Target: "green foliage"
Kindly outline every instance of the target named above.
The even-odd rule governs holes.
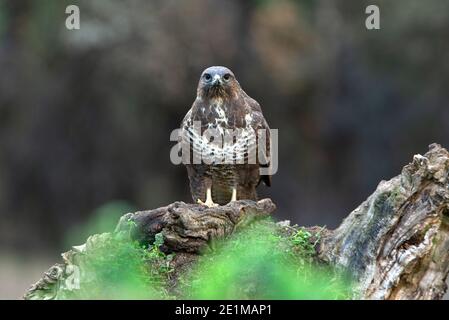
[[[162,240],[160,235],[153,245],[148,248],[142,247],[136,242],[129,241],[128,235],[123,233],[116,234],[103,234],[101,240],[97,240],[87,248],[86,252],[78,258],[77,264],[81,270],[80,279],[80,289],[74,291],[70,298],[93,299],[160,299],[169,298],[166,288],[166,282],[171,271],[168,264],[173,256],[167,256],[158,249]]]
[[[351,288],[342,276],[331,270],[314,262],[315,246],[319,239],[320,234],[314,234],[302,228],[292,233],[293,228],[285,232],[269,219],[249,226],[227,239],[213,243],[211,249],[203,254],[190,270],[179,277],[176,288],[171,278],[174,271],[170,265],[174,255],[166,255],[159,248],[165,241],[162,233],[157,234],[152,245],[146,247],[130,240],[128,230],[117,233],[105,233],[91,237],[73,262],[81,270],[79,290],[70,291],[65,297],[87,299],[170,299],[177,298],[200,299],[343,299],[349,297]],[[129,221],[132,230],[134,222]]]
[[[348,297],[350,293],[350,286],[341,276],[328,269],[311,264],[313,245],[309,241],[311,237],[310,233],[302,229],[289,238],[281,235],[276,231],[273,223],[262,223],[251,226],[229,239],[217,245],[217,250],[208,253],[201,258],[197,266],[181,281],[186,298],[201,299],[343,299]],[[298,251],[303,254],[297,255]]]
[[[291,238],[293,245],[298,246],[301,248],[301,252],[306,256],[310,256],[311,255],[315,252],[315,248],[313,244],[310,241],[312,234],[303,228],[300,228]]]
[[[170,275],[173,271],[170,264],[174,256],[174,254],[167,255],[160,251],[160,247],[164,241],[163,234],[161,233],[156,234],[154,244],[144,251],[143,261],[147,266],[150,274],[150,278],[153,279],[153,283],[156,283],[157,285],[165,288]],[[168,295],[165,291],[165,296],[168,297]]]

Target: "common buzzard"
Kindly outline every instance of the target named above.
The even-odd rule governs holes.
[[[183,146],[183,161],[186,166],[189,178],[192,197],[194,201],[209,206],[223,205],[229,202],[244,199],[257,200],[256,188],[262,180],[266,186],[271,186],[271,175],[260,175],[260,167],[269,167],[270,149],[270,134],[269,127],[262,113],[259,103],[247,95],[240,85],[232,71],[225,67],[215,66],[204,70],[199,81],[196,99],[181,124],[181,138]],[[185,150],[190,151],[185,154]]]

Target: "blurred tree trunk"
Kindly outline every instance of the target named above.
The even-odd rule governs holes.
[[[434,143],[424,156],[415,155],[412,162],[404,167],[400,175],[388,181],[382,181],[372,195],[348,216],[336,230],[325,230],[315,227],[307,229],[313,234],[321,232],[316,248],[316,260],[352,274],[356,284],[354,299],[441,299],[446,290],[446,280],[449,270],[449,152]],[[133,239],[146,244],[152,244],[156,235],[162,232],[164,240],[161,249],[165,252],[177,252],[171,266],[177,270],[183,270],[194,260],[196,256],[216,239],[226,238],[238,228],[270,214],[275,210],[275,206],[269,198],[256,202],[243,200],[215,208],[206,208],[200,205],[178,202],[158,209],[127,214],[121,218],[116,231],[128,231]],[[76,255],[82,253],[89,246],[95,245],[96,238],[91,237],[85,246],[76,248],[63,255],[65,262],[54,266],[28,292],[24,298],[55,298],[55,292],[47,288],[63,288],[69,272],[76,262]],[[275,225],[280,228],[291,228],[284,222]]]

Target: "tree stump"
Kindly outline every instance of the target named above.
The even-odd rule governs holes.
[[[449,272],[449,152],[437,144],[432,144],[425,156],[415,155],[412,162],[404,167],[401,174],[388,181],[382,181],[372,195],[348,216],[336,230],[325,230],[315,227],[307,228],[312,234],[320,230],[320,240],[316,245],[316,258],[323,263],[342,269],[353,275],[356,285],[357,299],[441,299],[446,290],[446,279]],[[126,214],[120,219],[115,232],[129,232],[131,238],[145,244],[153,243],[157,234],[163,234],[162,251],[166,253],[177,252],[176,258],[172,263],[176,270],[188,268],[189,263],[216,239],[226,238],[239,228],[256,220],[269,216],[277,208],[269,198],[257,202],[245,200],[214,208],[207,208],[201,205],[176,202],[168,206],[152,210]],[[87,240],[86,244],[63,254],[63,263],[54,265],[25,295],[24,299],[58,299],[58,290],[70,288],[70,277],[77,262],[77,257],[101,240],[102,235],[94,235]]]

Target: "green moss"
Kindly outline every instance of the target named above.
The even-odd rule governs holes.
[[[102,234],[102,239],[96,239],[91,245],[87,245],[84,254],[78,254],[76,264],[81,271],[79,275],[79,289],[71,291],[67,298],[90,299],[157,299],[170,298],[166,289],[168,276],[171,271],[169,264],[172,256],[167,256],[158,249],[162,240],[158,237],[154,244],[147,248],[141,246],[136,242],[129,241],[128,235],[123,233],[111,234]]]
[[[313,258],[316,253],[316,248],[315,250],[316,244],[320,241],[321,231],[325,229],[323,227],[320,232],[319,232],[313,236],[310,232],[303,228],[299,228],[297,232],[290,236],[290,240],[293,246],[295,253],[295,255],[312,263]]]
[[[312,255],[313,245],[310,241],[312,234],[301,228],[297,233],[290,237],[284,237],[275,228],[273,223],[260,223],[251,226],[227,240],[216,245],[216,250],[201,257],[196,267],[182,279],[184,297],[194,299],[343,299],[349,296],[350,288],[346,282],[331,270],[311,264],[309,259]],[[297,254],[299,250],[306,249],[301,255]]]
[[[265,220],[248,226],[224,240],[213,243],[210,250],[204,253],[190,269],[179,276],[176,281],[171,281],[174,271],[170,265],[174,255],[165,255],[159,248],[165,241],[162,233],[156,234],[154,243],[146,247],[130,240],[130,232],[106,233],[90,237],[85,246],[74,255],[73,265],[79,268],[79,289],[60,293],[57,298],[84,299],[173,299],[179,298],[198,299],[344,299],[350,297],[351,289],[343,277],[327,267],[314,263],[315,246],[319,239],[319,234],[313,234],[302,228],[292,233],[292,229],[287,233],[270,220]]]
[[[394,203],[402,201],[405,199],[404,196],[401,191],[401,187],[399,186],[395,186],[393,190],[391,191],[389,195],[389,199],[388,200],[392,203]]]
[[[146,264],[150,274],[150,278],[153,282],[157,280],[157,284],[162,287],[167,288],[167,281],[169,278],[170,274],[174,271],[170,264],[174,256],[174,254],[167,255],[160,251],[160,247],[164,241],[162,233],[156,234],[154,243],[148,249],[143,251],[142,261]],[[168,297],[168,293],[165,291],[165,297]]]

